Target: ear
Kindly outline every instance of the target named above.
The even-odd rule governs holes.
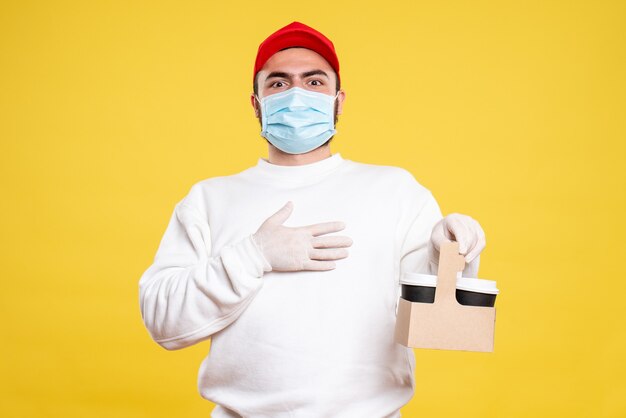
[[[259,118],[259,104],[253,92],[250,97],[252,107],[253,107],[255,113],[255,117]]]
[[[340,89],[337,96],[337,114],[340,115],[342,114],[343,103],[345,100],[346,94],[344,90]]]

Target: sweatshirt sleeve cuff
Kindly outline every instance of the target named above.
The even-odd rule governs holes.
[[[272,267],[268,260],[267,260],[259,246],[252,235],[251,235],[246,238],[250,240],[250,241],[255,250],[251,250],[256,256],[259,260],[263,272],[267,272],[272,271]]]
[[[266,271],[271,271],[271,266],[265,258],[259,247],[257,245],[251,235],[247,236],[247,237],[235,244],[230,246],[222,255],[228,265],[239,264],[241,269],[249,276],[256,278],[261,278]],[[228,259],[233,261],[237,260],[239,262],[230,263]]]

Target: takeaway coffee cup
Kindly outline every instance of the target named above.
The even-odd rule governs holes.
[[[496,282],[492,281],[474,278],[465,278],[461,277],[457,278],[456,293],[456,300],[462,305],[491,307],[495,306],[496,295],[500,292],[496,287]],[[400,281],[402,288],[402,298],[411,302],[428,303],[434,303],[437,280],[437,276],[419,273],[405,272]]]

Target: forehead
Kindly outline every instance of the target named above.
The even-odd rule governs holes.
[[[320,69],[326,71],[329,75],[335,72],[330,65],[322,56],[314,51],[305,48],[295,47],[280,51],[271,56],[259,72],[259,78],[263,79],[271,72],[277,71],[291,73],[299,73],[315,69]]]

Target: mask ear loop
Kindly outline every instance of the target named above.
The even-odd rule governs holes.
[[[261,101],[256,94],[254,94],[254,96],[258,104],[259,112],[260,114],[262,107]]]

